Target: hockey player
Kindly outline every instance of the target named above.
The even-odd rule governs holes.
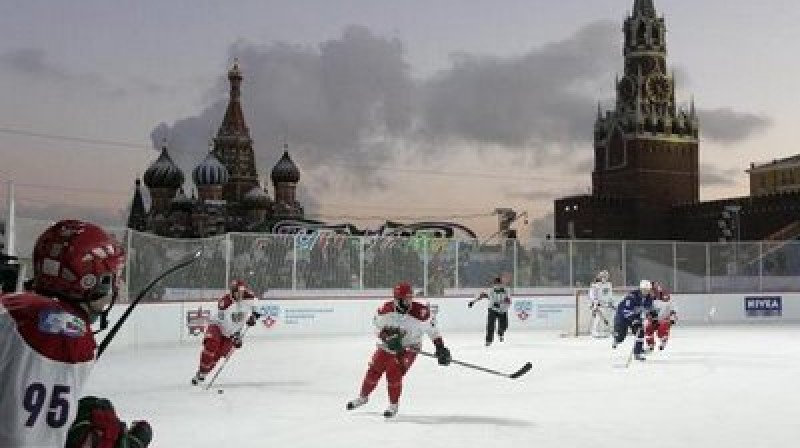
[[[255,295],[249,290],[242,280],[234,280],[231,285],[230,292],[217,301],[217,313],[211,313],[208,326],[205,333],[199,367],[191,382],[195,386],[204,381],[207,375],[221,358],[228,356],[233,348],[242,348],[242,332],[245,325],[254,326],[260,317],[256,307]]]
[[[596,338],[608,337],[611,327],[609,319],[610,315],[609,311],[614,309],[612,284],[609,280],[609,276],[608,271],[602,270],[597,275],[595,279],[591,284],[589,289],[590,307],[592,319],[591,328],[591,335]]]
[[[383,414],[387,419],[397,415],[399,399],[402,391],[402,380],[413,364],[421,345],[422,335],[427,334],[434,343],[437,360],[440,365],[448,365],[451,360],[450,352],[445,346],[428,306],[412,300],[412,288],[408,282],[400,282],[393,289],[393,300],[384,303],[378,310],[373,321],[379,340],[377,348],[373,354],[361,386],[359,396],[346,404],[346,410],[352,410],[366,404],[370,395],[385,372],[386,376],[389,401],[389,406]]]
[[[74,220],[62,220],[45,230],[36,241],[32,257],[34,274],[27,291],[0,296],[0,411],[0,448],[38,447],[81,447],[94,448],[120,446],[143,448],[149,444],[152,434],[148,422],[134,422],[129,430],[117,417],[108,401],[79,400],[95,357],[96,342],[90,324],[107,314],[118,294],[121,270],[125,259],[124,251],[104,230],[90,223]]]
[[[616,348],[619,343],[623,342],[627,335],[629,329],[636,339],[634,344],[633,353],[634,358],[638,360],[645,360],[644,354],[644,334],[642,318],[642,313],[644,309],[648,309],[652,307],[652,283],[648,280],[641,280],[639,288],[628,293],[617,306],[617,310],[614,323],[614,340],[612,343],[612,348]]]
[[[511,298],[500,277],[496,277],[489,293],[483,292],[474,300],[468,302],[468,307],[472,307],[477,302],[483,299],[488,299],[489,303],[487,318],[485,341],[486,346],[492,345],[496,325],[499,341],[504,342],[504,335],[508,327],[508,313],[511,303]]]
[[[657,336],[659,340],[659,350],[664,350],[670,333],[670,328],[675,323],[677,316],[673,308],[669,291],[660,282],[653,282],[653,307],[648,314],[645,323],[645,337],[648,351],[653,351],[655,347],[655,337]]]

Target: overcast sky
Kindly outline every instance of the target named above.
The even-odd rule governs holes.
[[[598,103],[611,107],[614,75],[622,71],[622,24],[634,0],[291,0],[241,0],[224,2],[205,0],[84,0],[78,1],[0,0],[0,181],[16,180],[19,214],[47,217],[74,215],[110,222],[125,216],[135,180],[158,154],[152,147],[164,136],[186,174],[200,161],[218,127],[227,98],[227,71],[236,56],[244,73],[243,102],[261,176],[267,178],[285,140],[301,170],[301,199],[311,214],[332,221],[374,225],[376,218],[452,218],[489,235],[496,226],[495,207],[510,207],[536,218],[521,233],[547,231],[554,198],[589,191],[592,153],[592,126]],[[794,111],[800,103],[800,62],[792,55],[800,36],[800,2],[785,0],[654,0],[668,27],[668,62],[678,78],[678,103],[687,103],[693,96],[701,115],[701,199],[746,195],[748,164],[795,154],[800,134]]]

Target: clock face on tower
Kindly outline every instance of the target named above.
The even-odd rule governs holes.
[[[652,102],[661,103],[665,103],[669,101],[671,94],[671,83],[665,76],[656,74],[658,75],[652,75],[647,78],[646,85],[646,92],[648,97]]]

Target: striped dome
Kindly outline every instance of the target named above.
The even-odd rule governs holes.
[[[247,192],[243,198],[244,204],[249,205],[255,207],[264,207],[268,206],[271,201],[267,193],[257,185]]]
[[[193,171],[193,179],[196,185],[219,185],[227,183],[229,179],[229,174],[227,169],[213,153],[209,152],[206,157]]]
[[[298,183],[300,176],[300,172],[298,168],[291,159],[288,153],[288,150],[285,150],[281,158],[273,168],[271,174],[271,179],[273,183],[283,182],[288,183]]]
[[[178,188],[184,183],[184,175],[180,168],[174,163],[168,154],[166,144],[164,144],[158,158],[145,172],[143,177],[144,183],[148,188]]]

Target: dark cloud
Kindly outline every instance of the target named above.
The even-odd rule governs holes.
[[[735,168],[729,169],[720,169],[708,164],[701,164],[699,168],[700,184],[703,186],[729,186],[737,184],[744,176],[743,170]]]
[[[585,26],[568,39],[546,45],[521,57],[504,59],[463,55],[455,60],[452,68],[441,73],[424,86],[424,126],[427,133],[435,137],[449,137],[482,143],[496,143],[510,148],[525,149],[532,146],[565,145],[590,141],[599,84],[609,82],[610,75],[621,60],[619,53],[620,30],[617,24],[603,21]]]
[[[349,26],[341,35],[314,47],[278,42],[263,45],[242,41],[232,44],[227,61],[238,58],[244,74],[243,105],[254,143],[258,167],[265,176],[278,159],[283,141],[289,142],[290,152],[303,171],[304,179],[314,179],[316,191],[335,177],[338,185],[383,189],[386,181],[381,170],[362,168],[386,166],[433,154],[439,162],[455,151],[501,150],[541,165],[562,163],[590,145],[598,98],[608,100],[614,70],[621,69],[619,24],[605,20],[584,26],[568,38],[544,45],[520,56],[504,58],[463,54],[454,56],[450,67],[427,79],[412,79],[402,43],[396,39],[379,36],[363,26]],[[228,100],[228,80],[223,72],[208,95],[208,107],[195,116],[180,119],[172,125],[160,124],[152,133],[157,145],[161,135],[168,135],[174,157],[188,173],[202,159],[212,135],[216,132]],[[764,117],[721,109],[701,112],[701,128],[707,138],[728,143],[743,139],[769,124]],[[591,171],[590,159],[579,166],[581,171]]]
[[[404,49],[399,41],[376,36],[365,27],[353,26],[346,29],[341,37],[322,43],[318,48],[280,43],[261,45],[239,42],[231,46],[229,59],[238,58],[243,71],[243,107],[253,140],[259,169],[266,174],[279,159],[281,143],[288,141],[293,156],[304,171],[338,165],[351,174],[358,168],[348,169],[348,165],[365,165],[384,164],[392,155],[392,139],[408,134],[413,116],[412,106],[415,90],[404,55]],[[171,149],[190,166],[206,151],[209,138],[218,127],[227,101],[228,80],[223,75],[214,90],[212,105],[198,115],[178,121],[172,126],[160,125],[153,132],[154,141],[167,133]],[[371,179],[371,172],[361,172],[360,179]]]
[[[727,108],[707,109],[698,109],[698,116],[700,127],[700,132],[702,137],[724,144],[733,144],[747,139],[757,133],[765,131],[772,123],[772,119],[766,116],[743,112],[738,112],[726,107]]]
[[[164,87],[150,81],[142,79],[134,79],[129,82],[130,87],[124,88],[113,85],[99,74],[86,72],[72,72],[52,62],[44,50],[35,48],[23,48],[0,54],[0,67],[13,73],[43,82],[53,84],[65,88],[66,92],[80,91],[81,92],[90,91],[95,94],[118,98],[122,96],[133,94],[158,94],[164,91]]]

